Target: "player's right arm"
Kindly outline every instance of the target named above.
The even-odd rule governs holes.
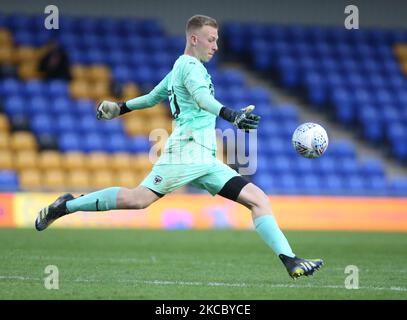
[[[110,120],[115,118],[121,115],[134,110],[143,109],[152,107],[156,105],[167,98],[167,86],[169,78],[171,71],[151,92],[145,95],[123,102],[102,101],[97,108],[97,119],[101,119]]]
[[[251,105],[238,111],[233,110],[223,105],[212,96],[208,87],[207,86],[202,69],[198,66],[197,62],[189,61],[184,67],[183,78],[185,86],[192,97],[199,107],[234,124],[237,128],[246,130],[251,129],[257,129],[260,117],[251,113],[254,109],[254,105]]]

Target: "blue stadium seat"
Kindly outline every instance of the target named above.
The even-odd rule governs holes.
[[[257,107],[262,104],[270,104],[271,102],[271,96],[270,91],[261,86],[253,86],[248,89],[246,96],[249,101],[253,101],[250,103],[253,104]]]
[[[369,192],[369,194],[376,195],[387,195],[389,194],[388,189],[388,184],[384,176],[374,176],[367,179],[366,180],[366,185],[367,189]]]
[[[103,121],[99,122],[100,129],[99,131],[103,134],[108,135],[119,134],[122,136],[122,140],[124,140],[124,131],[123,122],[119,120],[115,121]]]
[[[102,151],[107,151],[107,146],[106,139],[103,138],[100,134],[93,132],[87,131],[91,133],[84,133],[84,135],[81,135],[81,142],[80,149],[85,152]]]
[[[337,174],[329,174],[324,176],[324,177],[321,181],[322,187],[328,195],[329,194],[341,194],[344,190],[344,184],[341,175]]]
[[[129,68],[125,65],[123,64],[121,65],[117,65],[114,67],[113,68],[112,73],[113,77],[117,82],[121,82],[123,83],[128,82],[131,80],[132,80],[133,75]]]
[[[9,79],[0,80],[0,94],[4,97],[6,97],[14,95],[21,95],[22,91],[24,91],[24,82],[11,78],[7,78]]]
[[[56,116],[54,124],[56,134],[61,135],[65,133],[79,131],[78,126],[77,117],[68,112],[69,113],[61,113],[57,116]]]
[[[301,193],[302,194],[309,194],[314,195],[321,194],[322,190],[321,189],[321,177],[315,174],[311,173],[306,173],[299,176],[298,175],[298,180],[297,187]]]
[[[336,158],[339,159],[343,159],[347,158],[354,159],[356,158],[356,152],[355,147],[353,143],[347,140],[337,140],[333,142],[332,142],[328,148],[327,151],[331,156]]]
[[[397,196],[407,196],[407,178],[405,177],[402,177],[392,180],[390,184],[391,194]]]
[[[147,136],[136,136],[134,137],[130,137],[127,142],[128,142],[128,150],[129,150],[134,153],[145,153],[150,151],[150,142]]]
[[[59,143],[59,149],[64,152],[69,151],[83,151],[83,136],[80,135],[75,133],[62,133],[59,138],[58,145]]]
[[[26,107],[30,115],[43,114],[48,114],[51,107],[50,102],[49,98],[48,100],[44,94],[44,96],[40,95],[36,95],[31,97],[32,98],[27,101]]]
[[[47,92],[46,92],[50,98],[65,97],[69,97],[68,84],[66,81],[62,80],[51,80],[48,84]]]
[[[17,174],[15,171],[7,170],[0,170],[0,191],[3,192],[14,192],[19,190],[19,183]]]
[[[87,115],[83,116],[77,120],[78,126],[78,130],[83,133],[92,132],[97,132],[101,129],[100,128],[98,121],[95,116]]]
[[[300,178],[289,173],[282,173],[275,177],[275,187],[280,190],[287,194],[293,194],[297,193],[297,186],[299,185],[301,189],[301,183]]]
[[[5,99],[4,104],[5,112],[10,116],[17,114],[26,114],[27,110],[26,105],[27,101],[18,95],[13,95],[15,96],[9,96]]]
[[[67,97],[61,96],[57,97],[52,98],[54,99],[50,99],[49,110],[56,116],[60,115],[61,114],[70,114],[75,113],[73,109],[74,101]]]
[[[291,172],[292,168],[292,165],[289,158],[282,155],[277,156],[273,157],[273,161],[269,164],[268,168],[268,172],[274,174],[274,175],[286,173]]]
[[[125,135],[117,133],[113,134],[106,135],[107,139],[104,139],[104,143],[106,144],[106,151],[113,153],[131,151]]]
[[[24,90],[27,95],[34,96],[34,95],[37,96],[45,95],[47,91],[46,85],[44,82],[37,80],[31,80],[26,82],[25,81],[25,86]]]
[[[34,115],[31,121],[31,128],[32,130],[37,136],[44,133],[50,134],[54,132],[55,128],[54,119],[53,121],[52,117],[46,114],[41,114],[37,115]]]
[[[85,117],[85,116],[90,119],[91,118],[95,118],[96,116],[95,109],[96,111],[96,104],[93,100],[87,99],[78,99],[72,103],[71,108],[72,112],[76,112],[80,117]]]

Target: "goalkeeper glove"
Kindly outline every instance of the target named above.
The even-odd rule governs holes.
[[[257,129],[260,120],[260,116],[251,113],[255,107],[254,105],[250,105],[244,108],[239,111],[235,111],[226,107],[222,107],[220,111],[219,116],[228,121],[234,124],[237,128],[245,130],[253,129]]]
[[[97,112],[96,116],[98,120],[104,119],[106,120],[110,120],[114,118],[119,117],[118,116],[131,111],[132,110],[127,107],[125,102],[119,102],[119,103],[108,101],[105,100],[100,103],[97,108]]]

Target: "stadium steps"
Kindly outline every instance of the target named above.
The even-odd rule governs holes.
[[[314,122],[323,124],[326,128],[329,134],[331,141],[343,139],[348,139],[355,144],[358,160],[362,160],[373,158],[379,159],[383,162],[387,179],[391,180],[402,177],[407,177],[407,168],[403,166],[393,158],[385,156],[382,151],[371,146],[363,140],[357,138],[356,134],[345,130],[340,124],[330,119],[326,114],[313,110],[312,106],[303,101],[298,97],[289,93],[275,84],[273,80],[269,79],[267,80],[263,79],[257,74],[245,66],[236,62],[230,63],[224,62],[219,66],[222,68],[228,68],[232,67],[238,69],[244,73],[246,80],[249,85],[260,85],[265,87],[272,92],[273,100],[276,104],[288,103],[296,108],[299,113],[300,119],[304,122]]]

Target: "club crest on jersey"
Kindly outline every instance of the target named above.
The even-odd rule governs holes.
[[[161,183],[163,178],[161,176],[157,175],[154,177],[154,184],[157,185],[157,184]]]

